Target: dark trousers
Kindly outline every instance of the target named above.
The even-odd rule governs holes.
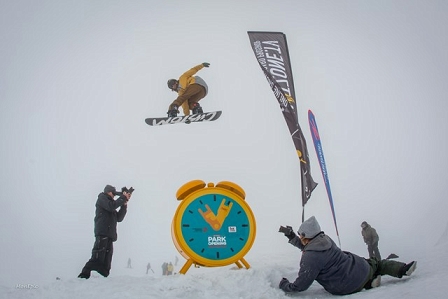
[[[378,242],[375,243],[370,245],[368,243],[368,247],[369,257],[371,258],[375,257],[376,258],[379,260],[381,260],[381,256],[378,247]]]
[[[106,277],[109,275],[110,271],[113,252],[113,243],[112,239],[107,237],[101,236],[96,236],[94,245],[92,251],[92,255],[90,259],[86,264],[82,270],[82,274],[83,273],[90,276],[90,271],[96,271],[103,276]]]
[[[406,264],[401,262],[390,260],[379,260],[376,258],[370,258],[366,260],[370,267],[370,270],[367,281],[364,285],[359,291],[363,288],[370,289],[371,287],[372,280],[379,275],[388,275],[393,277],[402,278],[401,268]]]
[[[189,86],[188,87],[183,94],[176,99],[172,104],[176,104],[174,105],[180,106],[186,101],[188,101],[189,108],[192,109],[194,104],[199,102],[200,100],[206,96],[206,92],[204,87],[198,84],[193,84]]]

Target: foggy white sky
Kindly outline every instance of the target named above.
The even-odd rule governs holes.
[[[93,217],[96,198],[106,184],[134,186],[136,190],[123,223],[119,224],[113,267],[124,267],[129,256],[136,263],[157,265],[174,259],[176,252],[170,236],[170,224],[178,203],[175,198],[176,190],[188,180],[201,179],[207,182],[232,181],[244,187],[257,221],[257,237],[249,255],[270,257],[282,253],[283,247],[271,246],[284,239],[277,231],[279,224],[299,226],[301,218],[299,163],[287,127],[274,96],[252,52],[246,31],[282,31],[287,36],[295,83],[300,123],[307,139],[314,178],[319,184],[305,209],[305,216],[315,215],[323,227],[333,227],[331,213],[308,127],[307,110],[312,108],[317,120],[328,169],[343,250],[367,254],[360,233],[360,223],[366,219],[380,233],[380,250],[386,254],[414,244],[415,236],[424,235],[432,247],[445,229],[447,207],[445,178],[447,143],[448,4],[444,1],[187,1],[0,1],[0,153],[3,214],[0,220],[0,284],[37,283],[59,276],[76,276],[89,257],[93,239]],[[219,122],[149,128],[144,122],[145,117],[165,115],[168,106],[176,95],[166,88],[166,81],[205,61],[212,65],[199,73],[209,84],[209,95],[201,103],[205,110],[223,110]],[[334,229],[326,232],[334,238]]]

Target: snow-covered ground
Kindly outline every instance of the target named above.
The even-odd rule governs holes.
[[[296,276],[301,252],[297,250],[297,256],[267,256],[262,259],[248,260],[252,267],[248,270],[244,269],[237,270],[231,266],[220,268],[192,268],[184,275],[180,274],[169,276],[162,276],[157,270],[146,275],[144,267],[131,269],[125,268],[113,268],[111,276],[104,278],[98,275],[94,275],[88,280],[79,279],[74,277],[63,277],[47,284],[36,286],[19,285],[14,287],[1,287],[0,292],[0,298],[16,299],[35,298],[55,299],[68,298],[106,298],[110,299],[137,298],[149,298],[153,299],[162,298],[204,299],[217,298],[221,299],[230,298],[235,299],[244,298],[265,299],[288,298],[282,291],[278,289],[278,283],[283,276],[293,280]],[[446,275],[448,266],[447,241],[436,244],[431,252],[421,252],[420,256],[410,257],[405,253],[397,260],[409,262],[413,259],[418,261],[417,269],[411,276],[400,279],[384,276],[381,287],[350,295],[350,298],[435,298],[445,298],[448,291],[448,280]],[[336,296],[328,294],[319,284],[315,283],[306,291],[296,295],[301,298],[331,298]],[[409,252],[416,252],[419,244],[414,247]],[[285,246],[290,246],[285,240]]]

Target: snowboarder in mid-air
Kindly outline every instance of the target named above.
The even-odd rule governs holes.
[[[168,80],[167,84],[169,89],[178,93],[178,97],[173,101],[168,110],[168,117],[176,117],[179,112],[179,107],[182,106],[185,115],[189,115],[191,109],[193,114],[203,113],[202,108],[198,102],[206,96],[208,92],[208,87],[205,81],[200,76],[194,76],[198,71],[205,67],[210,67],[209,63],[205,62],[190,69],[180,76],[178,80],[174,79]]]

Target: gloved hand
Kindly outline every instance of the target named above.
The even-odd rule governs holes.
[[[284,290],[285,287],[290,283],[288,279],[283,277],[279,284],[279,288],[283,290]]]
[[[168,112],[167,111],[168,117],[177,117],[178,112],[179,114],[178,106],[176,105],[170,105]]]
[[[293,239],[296,235],[293,230],[291,226],[285,226],[287,227],[280,226],[279,231],[280,232],[284,233],[284,234],[289,240]]]
[[[210,63],[205,62],[201,64],[205,67],[209,67],[210,65]]]

